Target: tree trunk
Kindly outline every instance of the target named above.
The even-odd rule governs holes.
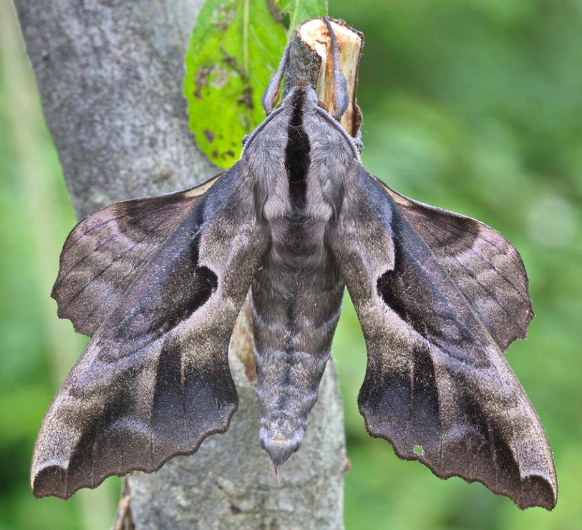
[[[58,151],[68,188],[79,218],[118,200],[154,195],[203,182],[217,171],[197,148],[189,132],[182,92],[183,59],[188,39],[202,0],[55,0],[39,3],[32,0],[14,0],[27,48],[37,80],[45,116]],[[274,481],[269,456],[258,446],[259,412],[255,393],[252,351],[252,326],[245,308],[241,313],[231,343],[229,359],[241,401],[227,434],[211,436],[194,455],[175,457],[155,474],[134,473],[126,480],[121,514],[115,525],[120,528],[153,529],[274,529],[342,529],[343,473],[346,463],[342,408],[334,366],[331,361],[322,380],[319,399],[313,410],[302,448],[284,467],[281,485]],[[312,68],[321,68],[321,62],[314,61]]]

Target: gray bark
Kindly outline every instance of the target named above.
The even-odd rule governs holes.
[[[210,177],[217,171],[198,150],[189,132],[182,95],[183,59],[189,35],[203,0],[136,0],[52,0],[40,3],[33,0],[14,0],[28,52],[34,69],[46,119],[58,151],[70,194],[78,215],[82,217],[98,208],[119,200],[153,195],[193,185]]]
[[[202,2],[198,0],[55,0],[39,3],[32,0],[14,0],[27,48],[37,80],[45,116],[58,151],[72,201],[80,218],[107,204],[128,198],[153,195],[200,183],[217,172],[197,148],[189,132],[182,93],[183,59],[188,37]],[[273,479],[270,460],[258,443],[259,415],[254,386],[251,324],[244,310],[234,331],[230,354],[231,369],[240,395],[240,405],[226,434],[209,437],[195,455],[173,458],[159,472],[149,475],[134,473],[125,483],[124,509],[116,524],[121,528],[152,529],[275,529],[336,530],[342,528],[343,474],[346,462],[342,407],[334,368],[331,362],[321,383],[320,397],[310,417],[310,423],[300,453],[284,466],[281,485]]]

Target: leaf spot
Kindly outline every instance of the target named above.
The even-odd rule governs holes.
[[[244,88],[241,97],[238,98],[237,103],[242,104],[249,109],[253,109],[254,105],[252,100],[253,88],[249,81],[248,73],[239,65],[233,56],[228,54],[222,49],[224,56],[222,60],[236,72],[239,74],[244,83]]]
[[[198,99],[202,99],[201,90],[207,85],[208,79],[214,67],[203,67],[205,66],[199,68],[196,74],[195,79],[195,87],[194,96]]]
[[[208,143],[212,143],[214,141],[215,135],[213,132],[207,129],[206,128],[203,132],[203,133],[206,138],[208,142]]]
[[[215,74],[212,79],[210,83],[213,88],[218,89],[222,89],[227,84],[230,74],[228,68],[221,66],[215,67]]]
[[[228,30],[234,18],[236,10],[233,2],[229,5],[222,5],[218,7],[212,11],[211,19],[211,23],[215,25],[219,31],[224,31]]]

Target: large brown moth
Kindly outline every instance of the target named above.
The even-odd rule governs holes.
[[[175,455],[194,453],[207,436],[225,431],[239,403],[227,360],[228,344],[237,316],[250,287],[254,330],[258,396],[261,410],[260,442],[278,469],[300,446],[330,352],[344,290],[347,285],[364,333],[368,354],[367,372],[358,402],[370,435],[387,439],[401,458],[419,460],[441,478],[456,476],[485,484],[491,491],[510,497],[521,509],[538,505],[552,510],[558,497],[552,453],[538,416],[502,353],[514,339],[524,336],[533,315],[524,265],[516,249],[496,231],[478,221],[405,198],[368,173],[361,163],[357,143],[337,124],[347,105],[346,83],[339,69],[335,38],[328,24],[333,45],[336,109],[332,117],[319,103],[314,89],[306,85],[295,86],[275,109],[288,52],[262,99],[268,118],[246,139],[241,157],[233,167],[200,186],[167,195],[113,204],[83,219],[69,235],[62,252],[59,274],[52,293],[58,304],[58,315],[70,319],[77,331],[92,337],[88,347],[70,372],[46,414],[39,433],[32,462],[31,485],[35,495],[67,498],[82,487],[95,487],[107,477],[137,470],[153,472]]]

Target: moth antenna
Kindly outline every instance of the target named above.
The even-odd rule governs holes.
[[[261,102],[266,114],[269,115],[276,105],[280,92],[280,85],[288,62],[291,43],[290,41],[285,48],[285,49],[277,70],[271,79],[263,95]]]
[[[347,85],[346,80],[340,68],[339,59],[339,49],[336,36],[328,18],[323,16],[323,20],[326,25],[330,36],[332,47],[333,72],[334,80],[334,112],[333,116],[339,123],[348,106],[349,100],[347,90]]]

